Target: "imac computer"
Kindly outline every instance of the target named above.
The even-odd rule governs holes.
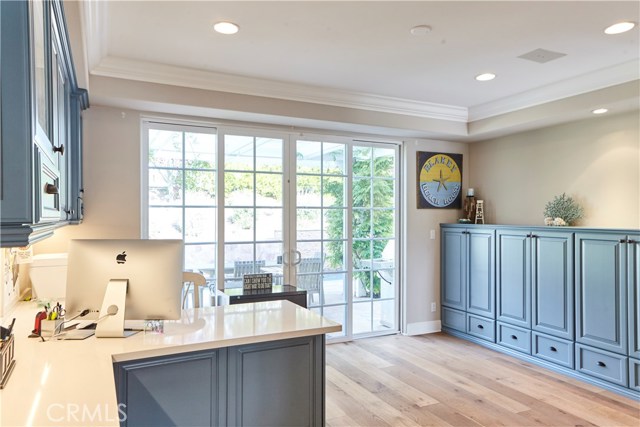
[[[124,320],[163,320],[179,319],[181,314],[181,292],[183,265],[183,240],[149,240],[133,239],[131,240],[71,240],[69,248],[66,293],[66,317],[71,318],[86,310],[91,311],[85,318],[95,320],[95,333],[97,337],[125,337]]]

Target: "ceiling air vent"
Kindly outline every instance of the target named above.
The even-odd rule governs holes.
[[[536,49],[534,50],[517,57],[539,63],[546,63],[559,58],[566,56],[566,54],[547,50],[543,49]]]

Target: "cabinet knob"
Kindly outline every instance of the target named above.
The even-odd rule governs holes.
[[[624,239],[620,239],[619,242],[620,243],[628,243],[628,240]]]
[[[557,352],[557,349],[553,346],[551,346],[550,349],[552,352]]]
[[[57,147],[55,146],[54,145],[53,150],[54,152],[58,152],[61,154],[59,155],[64,155],[64,144],[61,144],[61,145]]]
[[[519,338],[515,335],[511,335],[511,337],[513,340],[517,340]]]
[[[600,361],[599,362],[598,360],[597,365],[601,367],[606,367],[606,364],[604,362]]]
[[[634,240],[627,240],[627,243],[632,244],[638,243]]]
[[[478,325],[476,326],[480,329],[484,329],[483,325]]]
[[[45,189],[44,189],[46,194],[58,194],[58,187],[55,185],[48,183],[45,185]]]

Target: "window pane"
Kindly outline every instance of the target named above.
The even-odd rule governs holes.
[[[395,300],[386,300],[382,301],[373,301],[373,329],[376,331],[395,330],[396,326]]]
[[[338,177],[323,177],[323,191],[322,195],[323,199],[323,205],[326,207],[342,207],[346,206],[345,201],[345,196],[346,178]]]
[[[346,241],[342,240],[334,241],[325,242],[324,246],[325,250],[325,256],[324,271],[342,271],[346,270],[345,258],[344,257],[346,245]]]
[[[354,334],[358,334],[362,333],[371,332],[372,328],[371,327],[371,302],[366,302],[362,303],[353,303],[353,330]]]
[[[394,219],[394,210],[374,210],[372,223],[373,223],[373,237],[394,237],[395,228]]]
[[[182,205],[182,172],[179,170],[153,169],[149,168],[149,192],[148,196],[150,205]]]
[[[344,227],[346,216],[346,209],[324,209],[323,239],[340,239],[345,238],[345,227]]]
[[[312,141],[297,141],[296,148],[297,170],[298,173],[320,173],[321,169],[321,163],[322,145],[320,142]]]
[[[225,211],[225,241],[232,241],[236,242],[245,241],[254,241],[254,210],[250,208],[227,208]]]
[[[204,169],[215,169],[216,138],[216,134],[211,134],[185,132],[185,167],[189,168]]]
[[[321,239],[321,229],[322,225],[321,218],[321,209],[297,209],[297,240]]]
[[[353,210],[352,234],[354,238],[367,238],[371,237],[371,211],[364,209],[357,210]]]
[[[224,174],[225,206],[254,206],[254,185],[253,181],[254,175],[253,173],[239,173],[228,172]]]
[[[233,273],[233,267],[235,261],[254,261],[254,243],[249,243],[247,244],[225,244],[224,254],[225,258],[225,274],[227,271],[227,263],[231,269],[231,273]]]
[[[282,230],[283,220],[282,216],[283,212],[282,208],[256,208],[256,240],[261,241],[281,241],[283,238],[283,232]]]
[[[373,175],[379,177],[393,177],[395,174],[395,149],[378,148],[373,149],[374,163],[374,170]]]
[[[277,266],[281,267],[282,263],[278,264],[278,257],[283,256],[283,246],[282,242],[278,242],[274,243],[260,243],[256,244],[256,259],[264,262],[264,266]],[[282,275],[282,271],[280,268],[280,275]]]
[[[323,171],[325,174],[340,175],[345,175],[346,151],[344,144],[324,143],[323,146]]]
[[[182,132],[151,129],[149,131],[149,166],[164,167],[177,167],[179,168],[183,166],[182,157]]]
[[[325,274],[323,280],[324,304],[328,304],[345,303],[347,299],[346,289],[347,289],[346,275],[343,273],[335,273],[333,274]]]
[[[352,204],[353,207],[371,207],[371,186],[372,188],[371,180],[367,178],[354,178],[353,181],[352,195],[353,199]]]
[[[372,181],[373,185],[373,207],[394,207],[394,181],[389,179],[375,179]]]
[[[216,204],[215,187],[215,181],[216,173],[213,171],[197,171],[185,170],[185,205],[207,205],[212,206]]]
[[[283,187],[282,183],[283,179],[283,175],[279,174],[260,174],[256,174],[256,206],[282,206],[283,201],[282,194]]]
[[[215,226],[216,216],[216,208],[185,208],[185,243],[196,242],[216,242],[216,230]]]
[[[215,262],[216,246],[215,244],[201,245],[195,245],[185,244],[185,269],[199,271],[203,273],[208,278],[215,278]]]
[[[256,138],[256,170],[261,171],[275,171],[280,172],[282,171],[283,157],[283,142],[281,139],[263,138]]]
[[[370,177],[372,172],[371,169],[371,148],[363,147],[354,147],[353,149],[352,172],[353,176]]]
[[[305,175],[297,177],[296,185],[297,189],[297,206],[321,206],[322,202],[321,183],[321,176],[313,176]]]
[[[154,239],[183,239],[182,214],[182,208],[149,208],[149,238]]]
[[[224,166],[226,170],[254,170],[254,138],[252,137],[229,135],[225,135],[225,161]]]

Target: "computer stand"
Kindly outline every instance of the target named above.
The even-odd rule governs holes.
[[[126,298],[128,283],[128,279],[111,279],[107,285],[102,305],[96,325],[95,334],[96,338],[122,338],[134,334],[129,331],[124,331],[124,326],[126,303]]]

